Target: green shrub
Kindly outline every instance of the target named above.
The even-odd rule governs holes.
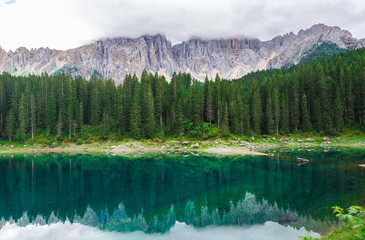
[[[341,220],[348,223],[350,227],[354,229],[358,228],[362,228],[362,229],[359,234],[356,234],[356,239],[361,240],[365,240],[365,210],[363,207],[357,206],[353,206],[349,207],[347,213],[341,208],[337,206],[335,206],[334,208],[333,206],[334,212],[335,214],[336,212],[336,217],[337,217]]]

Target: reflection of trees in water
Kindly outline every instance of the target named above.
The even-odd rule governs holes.
[[[299,217],[297,213],[288,209],[279,208],[276,204],[270,205],[264,198],[261,202],[257,201],[255,195],[247,192],[244,198],[235,203],[231,201],[229,211],[219,212],[219,209],[209,209],[208,206],[203,206],[199,209],[196,209],[194,203],[189,200],[186,204],[184,216],[177,217],[173,206],[165,215],[155,216],[146,220],[142,209],[139,214],[131,216],[128,215],[122,202],[110,215],[107,209],[96,212],[90,207],[87,208],[83,216],[76,215],[61,219],[52,212],[48,218],[38,214],[34,219],[29,219],[27,212],[24,212],[22,216],[15,223],[23,228],[29,224],[40,225],[50,224],[62,221],[69,221],[99,228],[103,230],[123,232],[140,231],[151,233],[156,232],[166,232],[175,224],[176,220],[198,227],[203,227],[211,225],[229,225],[240,226],[256,224],[271,221],[282,223],[294,223],[293,225],[298,227],[307,226],[315,227],[320,229],[324,227],[322,223],[309,217]],[[6,222],[3,217],[0,222],[0,229]],[[8,222],[14,222],[10,218]],[[300,224],[295,224],[296,221]]]
[[[199,227],[210,225],[240,225],[260,223],[266,221],[276,221],[283,223],[293,220],[293,212],[284,211],[281,207],[295,209],[301,215],[311,215],[316,219],[331,215],[330,207],[335,204],[343,206],[354,203],[354,199],[360,200],[364,199],[364,172],[359,172],[357,168],[344,171],[341,164],[351,162],[337,153],[336,157],[332,156],[328,159],[321,155],[321,165],[313,161],[304,168],[299,168],[296,162],[260,157],[230,157],[220,158],[212,156],[163,157],[137,158],[77,155],[73,156],[53,156],[0,158],[0,217],[19,219],[24,218],[23,225],[27,221],[23,213],[24,209],[29,222],[48,223],[51,211],[54,211],[52,221],[69,217],[71,221],[80,222],[105,229],[114,229],[118,231],[130,231],[138,229],[148,232],[165,232],[173,225],[171,218]],[[295,226],[319,225],[312,218],[298,218]],[[117,205],[122,202],[126,218],[121,218],[120,224],[115,220],[121,210]],[[258,200],[265,199],[259,202],[250,194],[243,196],[246,191],[255,193]],[[174,217],[166,219],[173,204]],[[278,204],[270,205],[266,202]]]

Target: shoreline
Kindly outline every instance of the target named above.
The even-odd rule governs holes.
[[[315,138],[301,139],[288,137],[279,139],[273,138],[260,138],[256,139],[252,138],[246,141],[236,138],[228,140],[222,139],[197,141],[199,140],[184,141],[175,139],[162,142],[149,140],[143,140],[111,141],[103,142],[99,141],[95,142],[78,144],[74,142],[62,142],[61,144],[54,142],[48,145],[37,142],[31,145],[17,142],[12,143],[0,144],[0,154],[25,154],[50,153],[89,154],[112,154],[123,155],[139,153],[153,153],[180,152],[190,152],[207,153],[227,155],[246,155],[257,156],[272,155],[272,153],[263,153],[277,149],[302,149],[310,151],[314,148],[322,148],[326,150],[335,149],[365,149],[365,138],[362,137],[358,138],[344,137],[346,138]]]
[[[149,146],[147,147],[142,145],[133,147],[127,146],[132,144],[114,144],[110,146],[103,146],[106,145],[111,145],[109,144],[105,144],[98,146],[96,144],[78,145],[72,144],[69,146],[61,146],[52,148],[50,147],[41,147],[33,148],[29,147],[8,149],[1,149],[0,153],[8,155],[13,154],[37,154],[41,153],[46,154],[60,153],[75,154],[106,154],[125,155],[139,153],[143,154],[154,153],[159,153],[164,154],[168,152],[211,153],[215,154],[228,155],[239,155],[264,156],[269,154],[256,151],[252,151],[248,148],[238,147],[227,147],[205,148],[196,149],[192,148],[187,148],[185,149],[181,147],[175,149],[174,147],[167,148],[162,146]]]

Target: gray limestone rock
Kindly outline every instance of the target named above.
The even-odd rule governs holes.
[[[175,72],[187,72],[202,82],[206,76],[214,79],[217,73],[223,78],[230,79],[239,78],[248,73],[254,71],[281,67],[299,63],[309,50],[324,42],[331,42],[344,49],[353,49],[365,46],[365,40],[358,40],[352,37],[351,33],[338,27],[331,27],[321,24],[317,24],[306,30],[300,30],[297,34],[291,33],[276,37],[268,41],[261,41],[257,39],[240,38],[203,40],[196,38],[174,45],[162,35],[151,36],[147,35],[136,38],[110,38],[99,40],[93,43],[69,50],[63,51],[46,48],[33,49],[29,50],[23,47],[18,48],[15,52],[7,52],[0,48],[0,71],[6,71],[13,75],[39,74],[43,73],[54,74],[61,72],[75,76],[82,76],[88,79],[94,74],[104,79],[112,78],[116,83],[121,83],[127,74],[140,76],[144,69],[152,73],[163,75],[169,80]]]

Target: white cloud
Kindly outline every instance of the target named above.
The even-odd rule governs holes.
[[[9,0],[4,2],[6,4],[12,4],[16,2],[16,0]]]
[[[256,37],[265,40],[270,39],[277,35],[286,33],[291,31],[295,32],[307,28],[317,23],[323,23],[331,26],[336,25],[353,33],[355,37],[361,38],[365,37],[364,31],[365,27],[365,2],[361,0],[299,0],[282,0],[277,1],[267,0],[253,1],[231,0],[222,1],[218,0],[162,0],[158,1],[144,0],[110,0],[106,1],[98,0],[18,0],[12,4],[1,4],[0,9],[0,20],[1,24],[0,45],[6,49],[14,49],[20,46],[33,47],[48,46],[52,48],[63,49],[75,47],[100,38],[121,36],[126,37],[137,37],[144,34],[152,34],[161,33],[174,43],[186,40],[193,36],[199,36],[204,38],[241,37],[239,36]]]
[[[18,0],[15,4],[0,5],[0,21],[1,23],[0,46],[6,49],[10,49],[15,50],[17,47],[24,46],[31,48],[40,47],[47,47],[64,49],[78,46],[82,44],[95,36],[93,30],[85,19],[78,17],[78,13],[70,0],[61,1],[39,0]]]

